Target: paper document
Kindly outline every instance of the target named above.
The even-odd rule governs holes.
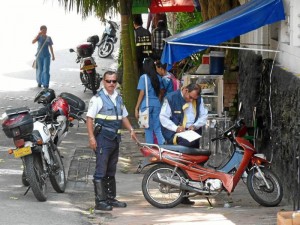
[[[178,137],[181,137],[189,141],[190,142],[194,141],[195,140],[200,138],[202,136],[200,135],[194,131],[192,130],[188,130],[177,134]]]

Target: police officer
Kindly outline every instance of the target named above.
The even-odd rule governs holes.
[[[136,47],[137,63],[139,75],[140,76],[144,73],[143,68],[143,63],[144,59],[145,59],[152,55],[152,49],[151,34],[148,30],[143,27],[143,23],[141,15],[136,15],[133,20],[133,24],[135,31],[135,41]]]
[[[130,131],[131,137],[137,141],[136,135],[127,117],[128,113],[125,106],[124,106],[122,98],[115,89],[117,82],[117,74],[111,70],[104,73],[103,80],[103,88],[94,96],[90,99],[87,115],[87,127],[89,139],[89,146],[95,151],[96,157],[96,167],[93,180],[95,193],[95,209],[109,211],[113,209],[113,207],[125,207],[127,206],[125,202],[121,202],[116,199],[116,183],[115,176],[119,153],[119,144],[121,140],[120,130],[122,125]],[[94,121],[95,123],[95,130],[94,127]]]

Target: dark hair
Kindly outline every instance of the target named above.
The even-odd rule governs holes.
[[[143,68],[144,71],[149,77],[151,81],[151,83],[155,91],[156,96],[159,96],[160,90],[160,86],[159,79],[157,75],[156,68],[153,59],[149,58],[144,59]]]
[[[106,76],[113,75],[115,74],[118,79],[118,75],[115,71],[111,71],[109,70],[105,72],[103,76],[103,80],[105,80]]]
[[[43,26],[40,26],[40,30],[45,29],[47,30],[47,27],[45,25],[41,25]]]
[[[166,70],[167,66],[166,62],[165,64],[163,64],[159,61],[156,61],[155,64],[156,67],[159,68],[164,68],[162,69]]]
[[[187,88],[187,89],[189,93],[195,90],[196,92],[197,90],[198,97],[201,93],[201,89],[200,85],[193,83],[188,84],[185,88]]]
[[[159,20],[157,24],[157,28],[164,29],[166,29],[166,24],[163,20]]]
[[[134,24],[139,25],[137,26],[142,26],[143,25],[143,21],[141,15],[139,14],[140,15],[135,15],[133,19]]]

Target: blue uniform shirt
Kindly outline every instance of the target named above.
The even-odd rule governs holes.
[[[49,57],[51,56],[49,50],[49,46],[54,44],[53,43],[52,40],[50,36],[48,36],[44,38],[43,36],[39,36],[38,41],[38,48],[37,53],[42,46],[43,46],[43,49],[41,51],[39,55],[39,57]],[[43,45],[45,40],[46,40],[46,42],[44,46]]]
[[[137,88],[139,90],[143,90],[145,93],[145,94],[141,103],[140,108],[143,112],[146,107],[146,95],[145,80],[145,75],[147,78],[148,90],[149,106],[160,107],[161,107],[161,104],[159,100],[158,96],[156,96],[153,86],[152,86],[150,78],[145,74],[144,74],[141,76],[140,77]],[[158,75],[156,76],[158,77],[160,84],[160,90],[162,86],[162,81],[160,76]]]

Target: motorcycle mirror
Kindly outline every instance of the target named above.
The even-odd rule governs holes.
[[[69,52],[75,52],[74,49],[71,48],[70,50],[69,48]]]
[[[41,91],[37,93],[34,99],[34,102],[37,102],[40,97],[41,97],[44,92],[44,90],[41,90]]]

